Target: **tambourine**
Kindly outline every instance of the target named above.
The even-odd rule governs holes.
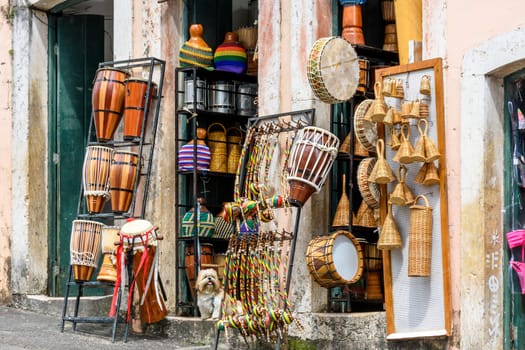
[[[317,40],[314,44],[309,55],[307,70],[308,81],[315,95],[322,101],[330,104],[343,102],[349,100],[355,93],[359,84],[360,74],[359,60],[355,51],[351,44],[347,41],[340,37],[325,37]]]
[[[373,121],[366,118],[365,117],[368,110],[373,104],[374,100],[370,99],[365,99],[358,105],[355,111],[354,116],[354,129],[356,137],[358,142],[369,151],[376,152],[377,134],[377,126]]]
[[[359,190],[363,199],[368,206],[372,208],[379,208],[380,193],[378,185],[376,183],[367,181],[372,170],[378,158],[373,157],[369,157],[362,160],[359,165],[357,171],[357,181]]]

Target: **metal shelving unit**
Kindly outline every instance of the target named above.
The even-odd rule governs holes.
[[[106,210],[100,213],[87,213],[85,206],[83,185],[80,189],[76,219],[85,220],[96,220],[101,221],[108,225],[113,225],[120,220],[131,218],[144,218],[148,196],[158,124],[161,103],[165,69],[165,62],[156,58],[148,57],[128,60],[105,62],[99,63],[99,68],[115,68],[132,72],[141,70],[143,79],[147,84],[145,100],[153,99],[150,106],[147,102],[142,113],[144,123],[140,137],[129,140],[120,140],[116,139],[106,142],[98,142],[95,133],[93,113],[90,124],[88,138],[88,146],[97,145],[111,147],[115,149],[131,148],[138,154],[137,171],[137,180],[134,185],[133,192],[133,197],[130,208],[127,213],[116,213]],[[119,322],[126,322],[124,341],[127,341],[128,331],[128,320],[119,315],[120,306],[123,290],[117,285],[116,316],[79,316],[79,307],[82,300],[84,289],[89,288],[104,288],[115,287],[115,283],[94,281],[77,281],[73,279],[72,266],[70,265],[67,278],[62,317],[61,331],[64,331],[65,322],[72,322],[74,332],[78,323],[95,323],[112,324],[112,341],[115,340],[117,326]],[[68,315],[68,300],[72,287],[76,287],[75,303],[73,315]],[[127,267],[129,282],[132,277],[132,257],[131,255]],[[138,208],[136,199],[139,186],[141,184],[142,197]],[[132,298],[133,291],[128,289],[128,298]],[[157,90],[150,89],[154,83]],[[150,96],[151,92],[155,94]]]

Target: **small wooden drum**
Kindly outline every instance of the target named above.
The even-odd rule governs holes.
[[[130,207],[134,194],[135,185],[137,178],[138,154],[136,153],[124,151],[116,151],[111,164],[110,175],[110,187],[112,211],[116,213],[124,213],[128,211]]]
[[[125,251],[133,250],[133,271],[134,281],[138,289],[140,302],[139,307],[140,319],[145,323],[155,323],[160,321],[166,317],[167,311],[160,288],[157,248],[159,237],[157,233],[157,228],[148,221],[141,219],[135,219],[124,224],[120,230],[121,242]]]
[[[109,185],[109,177],[111,162],[115,151],[111,148],[102,146],[88,146],[87,148],[83,165],[83,189],[87,204],[87,209],[89,213],[100,213],[102,210],[105,203],[110,198]]]
[[[227,82],[221,81],[210,84],[209,90],[209,109],[214,112],[233,114],[234,112],[235,101],[234,98],[235,88],[234,84]]]
[[[156,84],[147,80],[134,78],[125,80],[126,91],[124,113],[123,112],[124,125],[123,138],[127,140],[132,140],[136,138],[140,138],[142,135],[143,128],[146,124],[150,110],[151,102],[157,93],[157,88]]]
[[[114,68],[99,68],[96,72],[92,96],[92,106],[94,117],[94,121],[97,139],[102,142],[108,141],[113,139],[114,133],[121,119],[124,105],[125,90],[125,81],[129,74],[122,70]]]
[[[206,86],[206,81],[199,79],[185,79],[184,102],[183,106],[191,110],[195,109],[199,109],[203,110],[206,109],[207,105],[206,97],[207,93]]]
[[[70,262],[72,266],[75,280],[78,281],[88,281],[90,280],[95,269],[98,265],[101,251],[101,235],[103,224],[98,222],[86,220],[74,220],[72,226],[70,246]]]
[[[257,115],[256,97],[257,99],[257,84],[242,84],[237,87],[236,102],[236,112],[238,115],[247,116],[251,117]]]
[[[317,40],[314,44],[309,55],[307,70],[308,81],[315,95],[322,101],[326,103],[339,103],[349,100],[354,94],[358,85],[359,77],[359,68],[357,56],[355,51],[350,43],[341,37],[325,37]]]
[[[363,256],[361,246],[355,237],[348,231],[340,230],[330,235],[317,237],[311,240],[308,246],[306,254],[306,261],[308,269],[312,277],[317,283],[323,287],[328,288],[341,285],[347,285],[355,283],[360,279],[363,271]]]
[[[365,94],[367,91],[370,85],[369,86],[370,66],[370,62],[367,58],[360,57],[359,60],[359,81],[357,89],[357,91],[361,93],[361,94]]]
[[[194,254],[195,256],[195,250],[193,245],[191,242],[187,242],[185,248],[185,264],[186,274],[188,281],[191,293],[193,300],[195,300],[195,280],[199,270],[196,271]],[[204,243],[200,243],[200,266],[213,264],[214,257],[213,256],[213,244]],[[199,262],[199,257],[197,257],[197,258]]]
[[[320,190],[323,185],[332,166],[333,162],[337,156],[340,142],[338,137],[324,129],[313,127],[306,127],[300,130],[294,141],[288,161],[288,175],[287,179],[290,186],[289,202],[295,206],[302,207],[311,195],[311,194]]]
[[[97,277],[97,281],[115,282],[117,279],[117,274],[115,256],[116,247],[115,243],[119,241],[119,237],[120,227],[116,226],[104,226],[102,229],[102,249],[103,259],[102,264]]]

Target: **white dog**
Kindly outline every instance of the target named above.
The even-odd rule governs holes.
[[[221,303],[224,297],[224,291],[221,282],[215,269],[210,268],[201,270],[198,274],[196,283],[197,285],[197,303],[201,315],[201,319],[219,319]]]

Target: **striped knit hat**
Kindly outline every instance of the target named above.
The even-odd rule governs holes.
[[[214,63],[217,70],[239,73],[245,73],[247,66],[247,58],[245,49],[242,46],[237,40],[237,34],[231,32],[227,32],[223,43],[217,47],[214,57]]]

